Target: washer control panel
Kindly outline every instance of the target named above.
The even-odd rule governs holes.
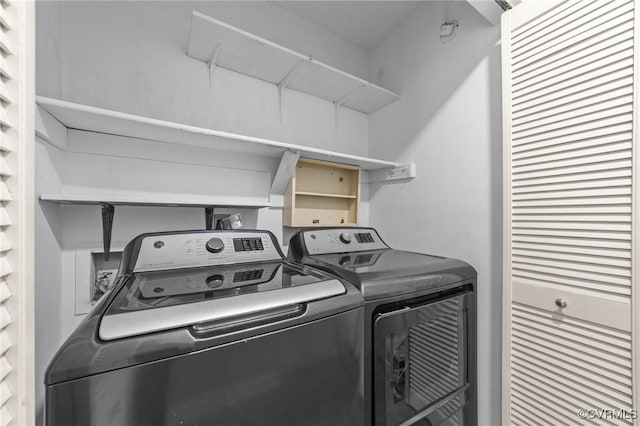
[[[278,260],[282,258],[277,249],[277,242],[273,241],[270,233],[257,231],[253,232],[229,232],[206,232],[148,235],[143,237],[135,264],[134,272],[151,271],[252,262]]]
[[[330,229],[323,229],[302,231],[305,244],[310,255],[336,253],[353,252],[369,250],[384,249],[389,247],[381,240],[376,230],[369,228],[332,228]]]

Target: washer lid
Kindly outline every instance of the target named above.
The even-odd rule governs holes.
[[[343,294],[347,291],[340,282],[310,269],[298,270],[283,262],[255,263],[217,267],[195,268],[179,270],[144,272],[135,273],[122,288],[101,319],[98,334],[101,340],[111,340],[188,326],[196,326],[202,323],[228,319],[300,304]]]
[[[392,249],[382,249],[383,250],[362,251],[351,253],[339,253],[312,255],[307,257],[305,262],[346,279],[358,287],[367,301],[380,298],[426,291],[476,277],[476,271],[467,263],[456,259]]]

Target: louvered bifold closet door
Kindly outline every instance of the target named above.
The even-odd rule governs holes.
[[[34,101],[34,2],[0,0],[0,425],[28,425],[34,423],[34,410],[33,303],[33,229],[34,133],[33,119],[35,106]]]
[[[633,404],[632,385],[631,297],[632,293],[632,213],[634,129],[634,0],[584,0],[550,3],[525,1],[503,17],[503,96],[505,128],[504,186],[505,198],[505,327],[504,422],[517,425],[602,424],[632,424]],[[589,411],[584,419],[580,410],[614,410],[610,413]]]

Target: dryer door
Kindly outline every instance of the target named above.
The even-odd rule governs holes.
[[[457,291],[452,294],[414,304],[408,302],[391,310],[374,316],[374,372],[375,425],[389,426],[418,424],[423,425],[467,425],[475,423],[475,413],[471,412],[469,400],[474,397],[474,374],[470,374],[470,368],[475,365],[473,347],[474,334],[469,332],[469,320],[475,316],[469,312],[473,295],[470,291]]]

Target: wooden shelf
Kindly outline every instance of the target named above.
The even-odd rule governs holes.
[[[352,199],[356,199],[358,197],[355,195],[345,195],[339,194],[325,193],[311,192],[301,191],[297,191],[296,190],[295,195],[300,195],[317,197],[338,198]]]
[[[360,178],[360,168],[349,165],[344,165],[304,158],[300,158],[296,165],[294,173],[289,182],[285,195],[284,218],[283,222],[285,226],[293,227],[304,226],[338,226],[357,225],[359,210]]]
[[[399,163],[358,156],[260,138],[192,126],[114,111],[45,97],[36,96],[37,104],[67,128],[103,133],[170,143],[247,153],[272,157],[281,157],[285,151],[297,152],[303,157],[354,165],[364,170],[375,170],[396,167]],[[38,136],[49,139],[46,129],[37,129]],[[39,125],[45,125],[45,120],[41,119]]]
[[[280,88],[288,88],[300,91],[367,114],[371,113],[399,99],[399,95],[360,78],[330,66],[314,59],[309,55],[297,52],[198,12],[193,11],[188,50],[188,55],[193,58],[207,62],[210,67],[220,67],[259,79],[276,85]]]
[[[91,205],[102,205],[107,204],[117,206],[125,205],[128,206],[148,206],[171,207],[198,207],[202,208],[209,207],[259,208],[271,207],[271,203],[267,202],[249,202],[234,200],[206,199],[202,198],[189,199],[189,198],[178,200],[166,198],[153,198],[109,196],[75,195],[53,194],[44,194],[40,195],[40,200],[64,204]]]

